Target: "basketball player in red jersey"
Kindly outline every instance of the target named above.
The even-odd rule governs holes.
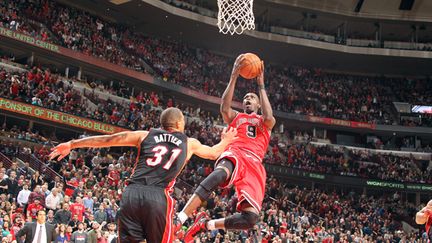
[[[178,215],[177,230],[209,196],[218,186],[225,187],[234,185],[238,196],[237,210],[241,212],[222,219],[208,220],[205,212],[198,213],[194,223],[185,234],[184,242],[193,242],[194,235],[203,230],[226,229],[244,230],[251,229],[258,222],[265,191],[266,171],[262,164],[262,160],[267,150],[272,129],[276,122],[264,86],[264,66],[262,62],[261,72],[256,79],[259,91],[259,97],[254,93],[247,93],[243,99],[243,106],[244,112],[238,112],[232,109],[231,105],[236,83],[244,56],[240,55],[235,62],[229,83],[222,97],[221,111],[224,121],[231,127],[237,128],[238,139],[231,142],[216,162],[216,168],[207,178],[202,181],[185,207]],[[257,114],[260,108],[263,115]]]
[[[432,200],[430,200],[425,207],[420,210],[416,215],[416,219],[415,219],[417,224],[425,224],[427,237],[428,237],[428,242],[431,242],[432,238],[432,228],[431,230],[432,222],[432,216],[431,218],[432,212]]]

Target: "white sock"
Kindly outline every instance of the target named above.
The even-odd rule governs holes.
[[[211,220],[207,222],[206,228],[211,231],[211,230],[215,230],[216,229],[215,226],[215,220]]]
[[[185,224],[184,223],[188,218],[187,214],[182,211],[182,213],[181,211],[178,215],[178,219],[180,220],[181,224]]]

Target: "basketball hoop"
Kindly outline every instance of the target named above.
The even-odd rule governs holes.
[[[254,30],[255,26],[254,22],[255,20],[253,12],[253,0],[218,0],[218,6],[219,10],[218,15],[218,22],[217,24],[221,33],[225,34],[230,33],[232,36],[234,33],[238,34],[242,34],[246,30]]]

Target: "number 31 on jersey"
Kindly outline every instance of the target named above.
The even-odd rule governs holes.
[[[153,167],[158,165],[162,163],[163,157],[168,151],[167,147],[162,145],[160,145],[153,148],[152,151],[156,153],[154,155],[152,158],[148,158],[146,161],[147,165]],[[171,151],[171,155],[169,159],[165,164],[163,167],[165,170],[169,170],[173,163],[181,153],[183,151],[180,149],[174,149]]]

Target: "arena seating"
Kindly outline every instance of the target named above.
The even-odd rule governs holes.
[[[212,145],[218,137],[213,134],[220,134],[220,128],[212,125],[221,124],[220,118],[214,118],[209,114],[196,108],[186,107],[180,103],[170,98],[162,100],[156,92],[145,93],[140,91],[134,97],[127,91],[121,91],[121,95],[132,97],[132,101],[120,102],[113,99],[102,100],[95,91],[88,87],[97,87],[105,93],[103,84],[90,83],[81,97],[79,90],[72,87],[77,86],[76,82],[69,81],[58,75],[51,74],[49,70],[42,70],[35,67],[25,73],[10,73],[4,70],[0,72],[0,88],[3,92],[2,96],[53,109],[133,129],[148,129],[159,126],[158,115],[161,111],[154,108],[177,106],[185,110],[186,117],[195,117],[200,118],[189,125],[186,134],[198,138],[201,142]],[[306,143],[287,144],[288,135],[284,134],[279,142],[279,137],[273,137],[265,162],[272,164],[278,164],[310,171],[323,173],[354,176],[366,178],[412,182],[432,183],[431,178],[427,172],[421,172],[418,161],[397,156],[370,154],[366,152],[349,151],[348,157],[343,149],[335,149],[331,146],[319,147]],[[98,105],[96,110],[90,110],[85,104],[84,98]],[[25,138],[28,134],[13,131],[13,136],[19,139]],[[82,109],[86,106],[87,110]]]

